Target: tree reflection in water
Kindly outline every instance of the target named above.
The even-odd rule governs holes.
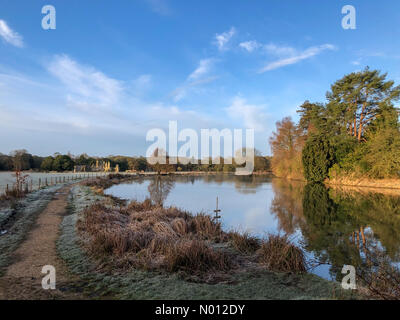
[[[148,187],[148,189],[152,203],[156,205],[163,206],[164,202],[167,198],[169,194],[174,187],[175,182],[174,179],[168,176],[161,176],[157,175],[152,180]]]
[[[339,281],[344,277],[341,273],[343,265],[352,265],[363,272],[374,272],[376,266],[374,262],[377,256],[383,256],[392,263],[400,262],[400,235],[397,231],[400,227],[400,196],[372,193],[346,192],[326,188],[323,184],[309,184],[304,187],[300,184],[281,180],[277,180],[272,183],[275,193],[275,197],[271,206],[271,211],[279,219],[279,228],[288,234],[292,234],[297,230],[301,230],[305,250],[313,252],[318,261],[331,264],[330,272],[332,277]]]

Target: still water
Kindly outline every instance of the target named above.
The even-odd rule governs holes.
[[[216,200],[218,196],[224,230],[248,231],[260,237],[268,233],[288,234],[293,242],[302,247],[310,264],[315,265],[311,272],[325,278],[340,281],[343,277],[341,271],[344,264],[358,266],[368,263],[367,250],[377,250],[394,264],[400,262],[400,195],[374,193],[362,191],[329,189],[322,185],[311,185],[266,177],[243,177],[227,175],[208,176],[187,176],[141,177],[132,182],[113,186],[106,191],[107,194],[130,200],[143,200],[149,197],[153,202],[170,206],[175,206],[195,214],[201,212],[212,214],[216,207]]]

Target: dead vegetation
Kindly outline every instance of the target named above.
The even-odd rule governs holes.
[[[368,299],[390,300],[400,300],[400,271],[398,267],[390,262],[385,254],[377,248],[366,249],[365,256],[366,254],[366,263],[356,268],[358,281],[361,285],[362,291]]]
[[[235,231],[229,233],[229,237],[232,244],[235,249],[242,253],[248,254],[252,254],[256,252],[260,247],[261,244],[259,239],[253,236],[246,232],[244,233],[235,232]]]
[[[193,215],[173,207],[167,208],[154,205],[149,199],[142,202],[133,201],[128,206],[114,207],[99,203],[86,209],[78,223],[78,229],[90,254],[103,266],[117,267],[123,271],[132,268],[162,272],[179,273],[192,280],[214,283],[241,268],[252,263],[254,268],[266,268],[275,271],[303,272],[305,269],[303,264],[304,260],[301,250],[290,244],[277,238],[271,237],[264,242],[246,233],[242,234],[235,232],[226,233],[221,229],[221,224],[205,214]]]
[[[296,246],[289,240],[287,236],[275,235],[268,235],[258,251],[259,256],[259,260],[268,270],[284,272],[306,272],[306,267],[305,258],[302,250]]]

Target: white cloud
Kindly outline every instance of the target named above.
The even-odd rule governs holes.
[[[197,80],[202,76],[203,76],[208,73],[211,69],[213,64],[213,59],[203,59],[199,62],[199,66],[189,75],[188,79],[191,80]]]
[[[240,43],[239,46],[245,49],[249,52],[252,52],[257,49],[261,46],[261,44],[254,40],[252,41],[248,41]]]
[[[226,111],[231,118],[241,120],[246,128],[254,129],[256,131],[265,131],[266,127],[267,114],[265,112],[265,105],[254,105],[248,104],[246,100],[238,96],[233,99],[232,105],[226,108]]]
[[[236,32],[236,31],[234,27],[230,27],[232,28],[228,31],[220,34],[216,34],[215,39],[215,44],[217,45],[218,49],[222,51],[222,50],[226,49],[226,46]]]
[[[0,37],[1,37],[7,42],[17,47],[23,48],[22,47],[24,46],[23,42],[23,38],[18,33],[14,31],[7,25],[6,21],[0,19]]]
[[[48,71],[62,82],[66,87],[68,93],[67,95],[67,99],[70,104],[81,109],[89,111],[89,109],[101,109],[110,108],[116,105],[121,97],[123,90],[122,82],[108,77],[103,73],[92,67],[81,65],[67,56],[68,55],[56,55],[48,67]]]
[[[174,102],[178,102],[187,96],[188,92],[194,90],[194,88],[214,81],[219,77],[213,76],[207,76],[212,70],[213,65],[215,61],[214,59],[202,59],[199,63],[198,67],[189,75],[185,83],[181,86],[174,90],[171,94],[173,98]]]
[[[289,49],[279,50],[282,48],[277,47],[271,50],[274,52],[282,54],[286,51],[289,56],[285,57],[273,62],[269,63],[258,72],[262,73],[276,69],[289,65],[295,64],[303,60],[308,59],[317,55],[326,50],[334,50],[337,48],[331,44],[325,44],[323,45],[311,47],[301,52],[293,52],[289,55]]]

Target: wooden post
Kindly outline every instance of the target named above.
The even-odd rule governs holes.
[[[41,186],[41,178],[39,178],[39,183],[38,181],[39,187],[40,190]]]
[[[6,193],[7,195],[9,191],[9,187],[7,183],[6,188]]]
[[[46,176],[45,181],[45,185],[48,186],[48,181]]]
[[[215,214],[214,218],[217,222],[218,220],[219,219],[222,217],[219,215],[219,211],[220,213],[221,211],[218,207],[218,196],[216,199],[216,210],[214,210]]]
[[[30,183],[30,192],[34,191],[33,190],[33,182],[31,178]]]

